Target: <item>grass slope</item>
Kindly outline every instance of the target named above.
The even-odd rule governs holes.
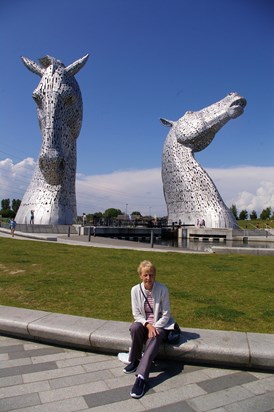
[[[128,321],[132,320],[130,304],[130,288],[139,281],[136,269],[140,261],[146,259],[152,260],[158,269],[157,280],[167,285],[169,289],[172,314],[182,327],[186,327],[274,333],[274,258],[270,256],[180,254],[176,253],[162,253],[125,250],[96,248],[0,238],[0,304],[96,318]]]

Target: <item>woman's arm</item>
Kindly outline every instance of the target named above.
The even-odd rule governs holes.
[[[158,320],[153,325],[157,328],[164,328],[168,323],[171,317],[170,310],[169,293],[167,287],[163,285],[161,285],[160,302],[158,303],[159,305],[158,310],[160,314],[160,316]]]
[[[144,326],[147,321],[146,321],[144,309],[144,305],[142,301],[141,293],[139,289],[139,285],[137,285],[132,288],[131,293],[131,300],[132,312],[135,322],[141,322]]]

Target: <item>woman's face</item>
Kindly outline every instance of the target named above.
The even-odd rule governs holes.
[[[155,279],[156,276],[155,271],[153,268],[149,267],[143,267],[141,271],[140,278],[144,284],[145,289],[150,290],[154,287],[153,286]]]

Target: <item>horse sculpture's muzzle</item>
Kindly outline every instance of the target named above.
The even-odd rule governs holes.
[[[65,161],[63,157],[59,155],[56,152],[51,154],[52,153],[41,155],[39,158],[39,166],[42,173],[47,183],[51,185],[58,185],[62,183],[62,179],[65,167]]]

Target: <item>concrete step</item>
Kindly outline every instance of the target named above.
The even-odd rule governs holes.
[[[128,351],[131,344],[129,329],[130,323],[67,315],[56,313],[5,306],[0,306],[0,333],[16,337],[79,348],[96,352],[116,353]],[[181,327],[181,336],[179,344],[171,345],[166,343],[161,346],[159,355],[165,358],[183,361],[189,363],[219,365],[230,367],[237,367],[251,369],[259,369],[274,370],[274,334],[266,334],[198,329],[193,329]]]

